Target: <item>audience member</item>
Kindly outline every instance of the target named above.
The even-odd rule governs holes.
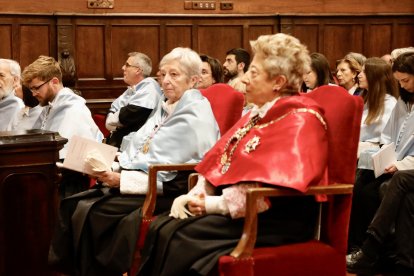
[[[17,113],[9,124],[8,129],[13,131],[18,130],[28,130],[33,129],[34,124],[38,119],[43,109],[39,104],[38,100],[33,96],[29,88],[20,85],[20,86],[16,88],[15,92],[17,96],[23,100],[25,106]]]
[[[198,54],[187,48],[176,48],[161,59],[160,66],[164,95],[158,104],[152,115],[142,127],[131,135],[132,139],[118,158],[121,172],[107,171],[95,175],[107,187],[92,189],[61,201],[59,224],[50,248],[49,261],[56,269],[78,275],[120,275],[130,268],[136,243],[140,220],[139,216],[148,186],[148,177],[146,172],[150,164],[159,163],[187,163],[200,161],[204,155],[214,144],[219,136],[219,130],[209,103],[195,87],[201,72],[202,63]],[[167,172],[158,174],[158,186],[161,196],[157,198],[156,214],[169,209],[174,198],[187,191],[187,181],[188,173]]]
[[[353,248],[361,246],[366,236],[366,230],[379,206],[381,201],[381,194],[383,194],[393,174],[397,171],[410,169],[414,168],[414,116],[411,116],[414,102],[414,76],[414,52],[402,55],[395,62],[392,68],[394,77],[400,82],[400,96],[385,127],[381,133],[380,144],[389,145],[392,141],[395,145],[395,150],[396,162],[385,169],[384,173],[376,179],[373,170],[366,169],[358,170],[356,180],[354,187],[352,207],[348,242],[350,252]]]
[[[21,99],[15,95],[15,88],[19,86],[20,82],[20,75],[21,71],[20,66],[16,61],[8,59],[0,59],[0,120],[0,131],[6,131],[11,121],[16,115],[24,105]]]
[[[367,230],[367,237],[364,241],[361,248],[346,256],[348,272],[360,275],[375,275],[383,272],[382,261],[384,258],[382,255],[389,250],[389,240],[395,240],[394,252],[392,252],[396,267],[396,274],[391,275],[406,276],[414,275],[414,221],[413,217],[414,203],[414,170],[404,170],[395,172],[393,176],[382,201],[374,217]]]
[[[202,175],[197,184],[187,195],[181,196],[175,200],[170,214],[159,215],[151,225],[142,256],[143,261],[138,275],[208,275],[217,262],[219,256],[229,253],[236,245],[242,233],[245,211],[246,189],[259,186],[258,182],[285,187],[303,191],[310,185],[319,185],[326,171],[327,148],[326,125],[322,115],[322,111],[315,102],[298,94],[302,80],[302,75],[309,70],[310,59],[306,48],[295,38],[282,33],[277,34],[261,36],[251,43],[254,56],[251,66],[242,79],[246,86],[246,94],[248,101],[255,104],[254,109],[224,135],[196,168]],[[257,246],[278,245],[309,240],[313,237],[316,203],[313,198],[300,197],[287,199],[273,198],[270,202],[262,198],[258,204],[259,218]],[[177,252],[192,252],[183,256]],[[250,184],[236,184],[239,182],[254,182]]]
[[[223,72],[223,68],[221,64],[218,60],[207,55],[200,55],[200,57],[203,63],[202,67],[202,71],[200,80],[198,83],[197,88],[202,89],[208,88],[210,86],[216,83],[222,83],[224,82],[223,77],[224,79]]]
[[[359,80],[359,87],[363,89],[362,93],[360,94],[364,100],[364,106],[361,124],[360,138],[358,154],[367,150],[379,148],[380,137],[383,130],[390,117],[392,111],[397,101],[398,95],[398,83],[394,78],[392,73],[391,66],[383,60],[376,57],[367,59],[364,66],[358,76]],[[372,169],[371,158],[369,158],[369,164],[364,164],[363,168],[368,168]]]
[[[392,56],[390,54],[386,54],[382,56],[381,55],[381,59],[382,59],[387,62],[387,64],[391,65],[392,67]]]
[[[393,50],[392,51],[390,55],[391,55],[391,58],[392,64],[396,58],[400,55],[404,53],[410,52],[414,52],[414,47],[410,46],[410,47],[397,48]]]
[[[74,59],[68,50],[64,50],[59,56],[58,61],[60,65],[60,68],[62,72],[62,82],[63,86],[69,88],[76,94],[82,97],[82,93],[78,90],[75,89],[76,84],[77,80],[77,75],[75,63]]]
[[[332,74],[330,70],[329,62],[323,54],[314,52],[310,54],[311,62],[311,66],[310,70],[303,75],[302,91],[307,92],[311,91],[316,88],[323,85],[333,84],[334,82]]]
[[[350,52],[346,54],[344,58],[347,59],[351,58],[352,59],[356,60],[359,64],[362,67],[365,63],[366,59],[367,59],[363,54],[355,52]]]
[[[241,78],[248,69],[250,64],[250,55],[245,49],[239,48],[233,48],[226,53],[226,58],[224,64],[223,63],[224,76],[229,85],[235,89],[240,92],[245,93],[245,84],[241,82]]]
[[[340,86],[344,87],[352,95],[359,95],[362,90],[358,86],[358,75],[361,71],[361,65],[353,58],[347,57],[349,58],[344,58],[336,62],[336,76]]]
[[[93,120],[90,111],[85,103],[85,99],[77,95],[72,90],[63,87],[62,80],[62,75],[59,63],[53,57],[41,56],[36,60],[25,68],[22,75],[23,85],[29,88],[38,101],[40,105],[44,107],[38,119],[33,126],[33,128],[58,132],[63,137],[69,140],[75,135],[87,138],[101,142],[104,137]],[[87,189],[89,185],[89,178],[77,172],[62,169],[62,178],[59,188],[61,199],[75,193]],[[59,152],[59,159],[65,159],[67,151],[67,144]]]
[[[124,74],[124,82],[129,85],[126,91],[112,103],[106,121],[106,128],[111,131],[111,135],[107,138],[107,143],[116,147],[120,147],[123,137],[132,132],[136,131],[142,127],[157,104],[162,94],[160,87],[157,81],[150,77],[152,70],[152,61],[147,55],[137,52],[128,53],[128,59],[122,67]]]

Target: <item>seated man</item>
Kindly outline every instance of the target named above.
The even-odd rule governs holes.
[[[6,131],[11,121],[16,115],[24,106],[23,101],[15,95],[14,90],[19,85],[20,81],[20,74],[21,70],[19,64],[15,61],[8,59],[0,59],[0,120],[0,131]]]
[[[103,138],[102,134],[95,123],[87,106],[85,99],[75,94],[71,89],[63,87],[62,80],[62,74],[59,63],[52,57],[45,56],[41,56],[25,68],[22,74],[23,85],[28,87],[39,102],[40,106],[44,107],[38,119],[33,126],[34,129],[40,129],[58,132],[61,136],[70,140],[73,135],[76,135],[95,140],[101,142]],[[62,179],[59,189],[62,198],[86,189],[89,187],[89,177],[80,175],[80,173],[67,170],[62,170]],[[59,153],[59,159],[65,159],[67,151],[67,143]]]
[[[153,78],[149,77],[152,70],[152,63],[150,58],[144,54],[136,52],[132,52],[122,68],[124,75],[124,82],[129,85],[128,89],[119,97],[113,102],[109,111],[106,121],[106,127],[111,133],[107,143],[119,148],[122,142],[124,136],[141,128],[158,102],[162,94],[159,84]]]

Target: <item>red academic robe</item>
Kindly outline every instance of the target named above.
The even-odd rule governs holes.
[[[255,126],[241,139],[231,158],[231,162],[228,171],[223,174],[221,160],[226,144],[232,135],[249,121],[249,114],[239,120],[217,143],[205,156],[200,164],[196,167],[196,171],[204,175],[207,180],[215,186],[226,185],[246,181],[255,181],[294,189],[304,192],[311,185],[326,185],[326,175],[328,143],[327,139],[326,124],[323,118],[323,110],[311,99],[299,95],[279,99],[263,118],[259,119]],[[232,146],[227,149],[228,157]]]

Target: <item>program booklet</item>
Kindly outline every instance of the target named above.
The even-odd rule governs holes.
[[[66,157],[63,163],[63,167],[72,170],[84,173],[89,175],[93,175],[98,172],[110,170],[112,164],[115,158],[118,148],[107,144],[102,143],[89,139],[74,135],[70,140],[68,144],[68,148]]]
[[[396,162],[395,145],[393,142],[392,143],[382,146],[380,150],[374,154],[372,156],[374,172],[376,178],[383,174],[385,169]]]

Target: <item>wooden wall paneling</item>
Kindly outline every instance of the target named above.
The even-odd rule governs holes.
[[[79,81],[86,80],[105,80],[105,54],[104,56],[105,48],[105,24],[94,25],[76,25],[75,48],[77,59],[77,68]]]
[[[20,54],[19,58],[21,67],[23,68],[31,63],[35,60],[41,55],[51,56],[56,57],[55,53],[55,49],[52,49],[52,44],[56,43],[51,41],[52,35],[51,25],[31,25],[21,24],[20,27]]]
[[[192,31],[193,27],[191,23],[183,24],[172,24],[166,21],[165,26],[165,32],[163,37],[161,37],[161,41],[160,54],[161,57],[172,50],[173,48],[178,47],[188,47],[192,48],[192,36],[193,38]],[[164,51],[161,50],[162,45],[164,47]]]
[[[331,66],[335,66],[335,61],[341,58],[349,52],[356,52],[364,54],[364,34],[364,25],[356,23],[357,24],[324,24],[324,47],[321,52],[326,55],[331,65]]]
[[[247,37],[247,44],[250,49],[250,42],[251,40],[255,40],[261,35],[266,35],[273,34],[278,32],[278,28],[276,26],[266,25],[250,25],[247,31],[248,32]]]
[[[239,47],[243,47],[243,26],[238,25],[232,26],[216,26],[200,25],[198,34],[199,38],[198,43],[198,51],[216,58],[223,62],[225,61],[226,52],[232,48]]]
[[[114,73],[114,77],[118,79],[122,79],[123,75],[122,67],[128,57],[128,53],[137,51],[148,55],[154,63],[155,68],[160,60],[159,51],[160,40],[159,42],[160,25],[117,25],[113,24],[111,35],[112,37],[110,46],[112,55],[112,70]],[[153,68],[152,74],[156,74],[156,69]]]
[[[398,48],[405,47],[414,46],[414,16],[410,18],[412,19],[404,22],[401,22],[395,23],[396,30],[393,33],[393,43],[394,41],[393,49]]]
[[[74,31],[75,31],[73,18],[71,17],[58,17],[57,20],[57,53],[58,55],[64,51],[69,51],[76,61],[76,53],[74,47]]]
[[[414,6],[412,0],[400,0],[396,1],[376,0],[349,0],[345,1],[327,0],[295,0],[297,1],[285,0],[272,1],[266,0],[232,0],[234,8],[233,10],[221,10],[217,7],[216,10],[184,10],[184,0],[159,0],[155,1],[135,0],[115,0],[114,9],[88,9],[86,0],[40,0],[36,1],[30,0],[20,0],[16,1],[4,0],[0,0],[0,7],[3,7],[3,12],[16,13],[54,13],[58,12],[77,13],[109,14],[130,13],[184,14],[188,15],[199,14],[236,14],[241,15],[248,14],[279,13],[324,14],[337,14],[346,13],[350,14],[385,13],[414,13]],[[217,5],[224,0],[219,1],[215,1]]]
[[[380,57],[391,52],[392,48],[392,23],[381,23],[379,24],[373,23],[367,25],[368,31],[364,37],[366,46],[366,53],[370,53],[366,57]]]
[[[22,68],[22,69],[36,59],[40,55],[44,55],[55,56],[56,48],[56,42],[55,21],[52,17],[31,15],[9,15],[5,16],[0,16],[0,36],[2,40],[0,47],[0,58],[10,58],[19,62]]]
[[[1,23],[0,28],[0,37],[2,38],[2,42],[0,44],[0,57],[3,58],[12,58],[12,40],[13,42],[12,35],[12,25],[7,23],[5,24]]]

